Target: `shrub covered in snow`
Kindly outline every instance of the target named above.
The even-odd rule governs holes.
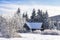
[[[41,33],[41,34],[48,35],[60,35],[60,31],[58,30],[46,30],[42,32]]]

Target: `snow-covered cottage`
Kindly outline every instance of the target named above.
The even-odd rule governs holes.
[[[24,26],[25,29],[26,27],[26,30],[30,31],[39,30],[44,29],[42,27],[42,23],[38,23],[32,22],[26,22]]]

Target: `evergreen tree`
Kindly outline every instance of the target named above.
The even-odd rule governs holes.
[[[35,19],[34,18],[36,14],[35,15],[35,10],[34,8],[32,14],[31,19]]]
[[[48,13],[47,10],[44,14],[44,12],[41,12],[43,11],[38,9],[37,15],[36,17],[35,11],[34,9],[31,17],[31,19],[32,21],[30,22],[42,22],[43,24],[42,28],[47,29],[49,28],[49,22],[48,17]]]
[[[28,18],[27,11],[25,17],[26,17],[26,21],[28,21]]]
[[[44,15],[46,15],[46,19],[48,19],[48,12],[46,10],[46,14]]]
[[[37,14],[41,16],[42,14],[42,9],[41,12],[39,8]]]
[[[48,17],[48,13],[47,10],[45,14],[43,14],[43,23],[44,29],[48,29],[49,27],[49,22]]]
[[[24,18],[25,17],[24,12],[22,16]]]
[[[29,20],[27,12],[26,13],[25,15],[23,12],[23,17],[24,19],[25,17],[27,22]]]
[[[38,15],[37,14],[38,18],[38,22],[42,22],[43,20],[43,16],[42,9],[40,12],[39,8],[37,13]]]
[[[46,27],[49,28],[49,21],[48,16],[48,12],[46,10]]]
[[[17,12],[18,16],[20,12],[20,8],[18,8]]]

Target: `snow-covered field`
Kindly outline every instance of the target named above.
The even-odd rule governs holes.
[[[60,40],[60,36],[56,35],[43,35],[39,34],[27,33],[21,33],[19,34],[23,37],[21,38],[0,38],[0,40]]]
[[[19,38],[0,38],[0,40],[60,40],[60,35],[42,35],[39,33],[17,33],[23,37]],[[53,33],[57,32],[60,32],[60,31],[49,31],[51,30],[47,31],[49,30],[43,32],[50,32],[48,33],[55,32]]]

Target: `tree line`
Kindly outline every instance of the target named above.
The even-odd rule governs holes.
[[[48,20],[49,16],[48,18],[48,12],[47,11],[45,12],[41,11],[43,10],[38,9],[37,12],[37,14],[34,8],[32,11],[32,15],[30,16],[30,20],[28,17],[27,12],[25,16],[24,15],[23,13],[23,17],[27,17],[26,18],[26,21],[29,22],[42,22],[43,24],[42,28],[43,27],[45,29],[49,28],[49,18]]]

